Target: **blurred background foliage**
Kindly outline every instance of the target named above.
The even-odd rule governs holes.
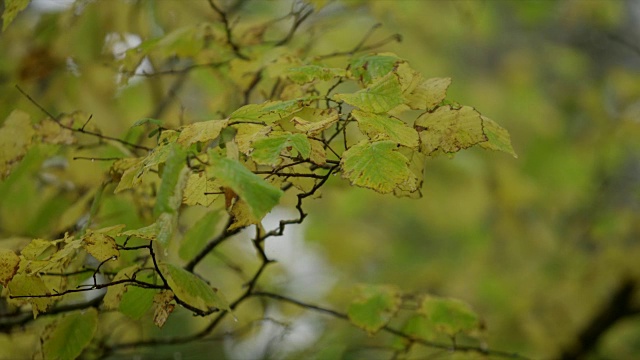
[[[448,98],[474,106],[509,130],[518,159],[500,153],[472,150],[460,152],[452,160],[441,156],[427,161],[422,200],[400,199],[354,188],[339,178],[332,179],[321,198],[308,203],[307,227],[297,230],[288,250],[272,238],[267,245],[274,257],[284,253],[282,267],[273,267],[272,286],[303,300],[345,309],[354,283],[393,283],[408,293],[429,293],[466,300],[486,322],[485,338],[490,347],[511,351],[533,358],[557,358],[570,347],[627,278],[636,285],[640,279],[640,6],[636,1],[559,0],[555,1],[461,0],[387,1],[332,1],[304,23],[292,42],[298,47],[308,44],[310,56],[351,49],[378,22],[383,24],[370,39],[374,42],[401,33],[403,42],[387,44],[377,51],[391,51],[404,58],[427,77],[453,77]],[[128,129],[136,120],[148,117],[161,119],[168,128],[205,119],[221,118],[243,101],[241,91],[230,97],[223,70],[242,80],[241,69],[231,67],[218,70],[205,68],[153,77],[133,76],[125,87],[116,57],[132,41],[157,37],[180,27],[217,18],[205,1],[109,1],[78,1],[69,9],[54,12],[35,1],[0,37],[0,120],[17,107],[39,120],[43,115],[12,86],[17,83],[54,114],[79,110],[93,114],[92,125],[109,135],[137,139],[142,131]],[[72,160],[73,156],[113,156],[121,150],[94,146],[91,138],[81,149],[50,149],[49,160],[28,156],[19,169],[25,173],[0,184],[0,233],[4,243],[18,248],[29,237],[54,237],[70,225],[64,214],[100,182],[110,163]],[[284,307],[272,310],[272,318],[288,317],[290,328],[266,320],[234,340],[175,347],[186,358],[197,358],[204,348],[220,346],[230,358],[266,357],[389,358],[388,349],[375,348],[380,336],[370,337],[345,323]],[[621,318],[603,333],[588,359],[629,359],[640,353],[640,322],[637,316]],[[242,1],[220,3],[241,15],[237,28],[286,15],[293,5],[287,1]],[[144,219],[121,198],[106,198],[100,216],[110,222],[140,227]],[[250,255],[229,244],[223,254],[209,262],[251,263]],[[473,358],[471,354],[455,354],[415,347],[407,358]],[[291,24],[271,28],[264,38],[280,39]],[[178,313],[166,325],[174,331],[186,331]],[[296,256],[316,265],[312,271],[293,266]],[[148,336],[156,332],[151,324],[135,324]],[[216,61],[218,53],[201,54],[201,62]],[[133,331],[120,324],[124,338]],[[1,335],[4,348],[12,339]],[[237,275],[231,271],[224,274],[223,280]],[[194,222],[185,215],[185,227]],[[251,101],[263,101],[257,93]],[[265,331],[282,335],[268,337]]]

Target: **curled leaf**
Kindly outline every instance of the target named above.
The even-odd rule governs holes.
[[[427,112],[421,115],[416,121],[414,127],[419,133],[421,142],[420,151],[427,155],[439,150],[448,153],[453,153],[458,151],[488,140],[483,130],[482,119],[480,113],[473,108],[468,106],[463,106],[460,108],[454,108],[450,106],[442,106],[431,112]]]

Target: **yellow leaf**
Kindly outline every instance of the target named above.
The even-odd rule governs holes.
[[[16,273],[19,267],[20,259],[12,250],[8,249],[0,249],[0,284],[6,286]]]
[[[446,98],[447,90],[451,82],[451,78],[431,78],[425,80],[411,92],[405,95],[409,107],[413,109],[429,110],[441,103]]]
[[[103,300],[104,307],[108,310],[115,310],[119,308],[120,302],[124,293],[125,293],[127,286],[126,284],[116,284],[118,285],[109,286],[106,294]],[[113,282],[128,279],[130,279],[139,268],[138,264],[122,269],[117,273],[113,280]]]
[[[155,306],[153,319],[155,324],[160,328],[164,325],[169,316],[173,311],[175,307],[175,303],[172,303],[174,296],[173,292],[170,290],[164,290],[155,295],[153,301]]]
[[[13,168],[24,156],[32,143],[32,138],[34,134],[34,130],[31,124],[30,117],[28,113],[18,110],[14,110],[6,119],[0,131],[0,180],[6,178],[11,172]]]
[[[209,121],[199,122],[188,125],[182,128],[179,136],[177,142],[186,147],[197,142],[208,142],[218,137],[220,133],[228,124],[228,120],[211,120]]]
[[[10,296],[33,296],[50,295],[50,292],[41,278],[36,276],[30,276],[22,274],[16,274],[8,285]],[[25,298],[13,299],[17,304],[30,303],[32,306],[32,311],[35,319],[37,317],[38,313],[46,311],[55,301],[55,297],[36,297],[32,298]]]
[[[203,172],[190,174],[187,180],[185,188],[183,192],[183,203],[187,205],[196,205],[209,206],[222,194],[208,194],[211,193],[220,192],[221,184],[214,180],[210,180],[206,178],[206,174]]]
[[[34,126],[37,137],[41,142],[51,144],[64,144],[68,145],[76,143],[76,139],[73,135],[73,131],[62,127],[51,119],[46,119]],[[67,117],[58,120],[68,126],[73,125],[73,118]]]
[[[30,260],[36,260],[48,250],[59,242],[62,242],[59,240],[53,241],[41,239],[33,239],[29,244],[22,249],[20,253],[25,259]]]
[[[483,131],[483,126],[480,113],[473,108],[468,106],[464,106],[460,108],[453,108],[449,106],[438,107],[434,112],[426,112],[417,119],[414,126],[419,133],[421,142],[420,151],[427,155],[434,153],[437,149],[447,153],[453,153],[458,151],[489,140]]]
[[[270,133],[273,129],[269,126],[265,126],[254,124],[250,124],[240,124],[236,125],[237,132],[234,138],[234,141],[237,145],[239,151],[245,154],[249,154],[251,150],[251,143],[255,140],[264,137]]]
[[[311,151],[309,159],[316,165],[322,165],[326,164],[326,157],[327,159],[326,150],[324,149],[324,145],[321,141],[315,140],[310,140],[309,141],[311,145]]]
[[[83,245],[86,251],[99,261],[103,262],[109,259],[115,259],[119,257],[119,250],[117,249],[117,245],[114,239],[110,236],[105,234],[88,231],[84,238]]]
[[[312,109],[316,110],[311,112],[307,111],[302,111],[292,118],[291,121],[296,129],[305,133],[311,137],[315,137],[321,134],[325,130],[337,122],[339,119],[337,112],[333,109]]]
[[[237,199],[229,210],[229,214],[231,215],[233,219],[232,223],[229,228],[230,231],[238,228],[242,228],[251,225],[256,224],[260,224],[260,220],[255,217],[252,213],[250,208],[246,202],[241,199]]]
[[[115,161],[112,165],[109,171],[111,178],[115,181],[123,182],[124,174],[129,170],[135,167],[143,161],[143,158],[123,158]],[[132,178],[130,176],[128,184],[130,188]]]

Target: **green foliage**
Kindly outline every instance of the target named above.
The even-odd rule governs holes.
[[[4,10],[2,14],[2,18],[3,24],[2,31],[4,32],[18,14],[26,8],[29,4],[30,0],[6,0],[4,3]]]
[[[207,314],[221,310],[230,311],[229,304],[222,293],[205,283],[202,279],[183,269],[172,264],[161,264],[160,269],[166,277],[167,282],[175,295],[186,306],[195,311]]]
[[[253,173],[236,160],[229,159],[221,156],[210,150],[209,155],[210,166],[207,174],[219,180],[221,184],[232,191],[249,206],[250,211],[255,220],[259,221],[277,204],[282,195],[282,191],[267,182],[262,178]]]
[[[364,111],[375,113],[385,113],[404,103],[400,81],[394,72],[390,72],[367,87],[352,94],[338,94],[334,95],[334,99],[340,100],[357,107]]]
[[[358,292],[348,309],[349,320],[355,325],[372,334],[377,332],[391,320],[398,310],[401,303],[400,292],[396,287],[390,286],[360,285],[356,291]]]
[[[202,19],[165,23],[165,14],[184,15],[178,5],[149,2],[138,31],[119,23],[112,29],[95,29],[96,21],[124,17],[125,9],[141,10],[132,4],[89,3],[77,8],[79,21],[71,32],[79,44],[68,43],[60,33],[73,12],[51,16],[58,21],[51,33],[57,49],[75,46],[83,51],[78,77],[101,86],[100,100],[116,98],[126,104],[129,127],[91,123],[92,118],[80,112],[55,116],[28,96],[47,117],[33,124],[31,114],[13,109],[0,128],[0,171],[5,195],[12,191],[21,195],[10,206],[26,201],[37,205],[39,211],[25,212],[24,224],[33,224],[42,238],[22,239],[15,248],[0,250],[0,280],[4,295],[18,313],[51,314],[51,321],[41,337],[45,357],[71,359],[86,351],[90,358],[156,343],[171,344],[186,343],[209,336],[232,310],[260,296],[300,305],[304,304],[282,295],[261,291],[275,286],[266,268],[272,261],[264,241],[282,234],[288,225],[302,223],[307,215],[304,199],[316,197],[333,176],[339,174],[352,185],[388,195],[420,197],[425,164],[440,153],[453,154],[473,146],[514,154],[508,131],[470,106],[458,106],[446,96],[451,78],[425,78],[404,59],[389,52],[376,52],[383,44],[365,47],[366,36],[353,51],[324,54],[306,54],[308,49],[294,40],[299,24],[313,13],[309,5],[294,6],[288,16],[295,20],[292,28],[281,35],[278,17],[266,10],[267,19],[250,18],[236,29],[230,13],[211,2],[183,5],[196,13],[208,11]],[[427,339],[420,329],[429,327],[452,338],[477,330],[480,318],[461,302],[427,297],[410,317],[406,334],[392,327],[394,320],[403,320],[404,293],[395,285],[359,285],[345,315],[311,305],[304,306],[344,318],[371,335],[385,330],[404,340]],[[112,337],[104,324],[107,320],[155,324],[159,328],[190,313],[204,318],[187,322],[182,331],[172,324],[173,336],[193,329],[198,321],[207,321],[204,332],[181,337],[155,337],[155,330],[141,329],[139,336]],[[166,109],[187,77],[191,85],[179,97],[205,92],[185,114]],[[265,217],[279,206],[296,208],[297,218],[281,219],[275,229],[265,229]],[[257,255],[237,245],[234,236],[247,227],[256,232],[251,242]],[[267,311],[257,305],[236,318],[245,326],[256,318],[266,320]],[[131,30],[142,37],[138,45],[116,52]],[[9,2],[3,15],[5,29],[19,10],[17,2]],[[93,300],[82,299],[78,294],[106,288],[106,293]],[[67,166],[85,160],[88,168],[66,174]],[[95,38],[111,32],[104,44],[107,50],[94,49]],[[163,76],[176,76],[181,80],[164,90]],[[139,82],[150,84],[151,96],[143,95]],[[109,63],[96,69],[84,59]],[[112,111],[96,98],[97,111]],[[54,170],[45,173],[41,168],[52,161]],[[141,117],[152,102],[156,111]],[[127,134],[122,137],[106,135],[117,130]],[[148,61],[152,70],[136,71]],[[71,69],[74,56],[63,56]],[[477,345],[469,351],[488,353]],[[68,78],[69,86],[83,86]]]
[[[475,329],[479,327],[479,320],[477,315],[470,309],[468,305],[457,299],[446,299],[430,297],[425,297],[420,306],[419,312],[427,318],[431,324],[441,331],[453,337],[460,332],[467,332]]]
[[[42,337],[43,341],[42,350],[42,354],[48,359],[63,360],[69,360],[76,359],[81,353],[90,343],[98,327],[98,313],[93,307],[87,310],[71,312],[61,317],[47,327]]]
[[[390,193],[397,189],[413,192],[417,191],[417,180],[414,173],[410,171],[408,166],[409,160],[403,155],[397,151],[398,145],[391,141],[377,141],[375,142],[363,141],[358,144],[353,146],[343,154],[341,165],[344,177],[350,180],[353,185],[372,189],[382,193]]]
[[[4,122],[2,128],[0,128],[0,154],[0,179],[4,179],[11,173],[12,169],[25,155],[29,146],[31,145],[32,138],[35,132],[32,127],[29,115],[26,113],[15,109]]]

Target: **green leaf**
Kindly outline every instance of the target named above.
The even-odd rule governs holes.
[[[399,58],[395,54],[389,53],[382,53],[380,54],[365,55],[351,61],[350,67],[350,71],[353,77],[365,84],[369,84],[376,79],[383,77],[392,72],[399,62],[405,61]]]
[[[516,158],[518,157],[512,146],[510,136],[508,131],[489,118],[482,116],[483,125],[483,129],[489,141],[479,143],[479,146],[486,149],[506,152]]]
[[[157,236],[156,240],[166,247],[173,237],[174,231],[177,227],[178,215],[178,211],[183,199],[183,191],[186,184],[189,172],[185,159],[186,151],[177,144],[171,144],[172,149],[169,154],[162,172],[162,180],[156,198],[156,204],[154,208],[154,212],[157,216],[156,225]]]
[[[402,121],[393,117],[386,115],[369,113],[357,110],[353,110],[351,115],[358,121],[359,129],[372,140],[390,140],[401,145],[412,148],[417,148],[419,144],[419,137],[417,132]]]
[[[159,215],[156,221],[157,227],[157,236],[156,240],[166,248],[170,242],[173,238],[173,236],[178,224],[178,215],[176,212],[172,213],[166,212]]]
[[[403,155],[397,151],[398,145],[391,141],[381,141],[373,142],[363,141],[343,153],[341,161],[342,177],[349,180],[354,185],[372,189],[381,193],[389,193],[393,191],[397,188],[407,189],[413,192],[417,190],[417,180],[408,166],[408,159]]]
[[[82,352],[89,344],[93,338],[98,326],[98,314],[96,308],[87,308],[89,309],[70,312],[63,316],[47,327],[42,337],[43,345],[42,351],[45,355],[46,359],[59,360],[72,360],[78,358]]]
[[[130,230],[123,232],[119,233],[117,236],[135,237],[136,238],[148,240],[156,240],[158,235],[158,224],[154,223],[150,225],[142,228]]]
[[[366,88],[352,94],[346,93],[333,95],[336,100],[343,101],[349,104],[360,108],[361,110],[374,113],[381,113],[386,112],[405,102],[398,77],[395,73],[390,73],[383,77]]]
[[[336,77],[341,77],[346,75],[346,70],[339,68],[332,68],[316,65],[305,65],[296,67],[289,68],[286,75],[293,81],[299,84],[309,83],[315,80],[320,80],[325,81],[330,80]]]
[[[302,134],[280,133],[275,135],[271,135],[265,138],[259,139],[252,143],[253,151],[250,156],[256,163],[266,165],[277,165],[281,159],[280,156],[284,151],[288,155],[293,155],[290,150],[295,150],[304,159],[308,159],[311,152],[311,146],[306,136]]]
[[[30,0],[4,0],[4,11],[2,15],[3,23],[2,31],[4,32],[6,29],[13,21],[19,12],[23,11],[29,4]]]
[[[177,142],[185,147],[187,147],[194,143],[199,142],[204,143],[212,140],[218,137],[223,129],[228,125],[229,120],[210,120],[208,121],[200,122],[188,125],[182,128]]]
[[[5,120],[3,125],[0,129],[0,180],[6,178],[25,155],[31,145],[33,136],[35,132],[31,124],[30,117],[28,113],[18,110],[14,110]]]
[[[434,329],[432,325],[424,315],[414,313],[410,318],[408,318],[403,327],[403,331],[411,335],[424,339],[428,339],[434,335]]]
[[[186,163],[186,150],[175,144],[167,145],[170,149],[161,176],[162,180],[157,194],[156,203],[153,213],[157,216],[164,212],[175,213],[182,202],[182,193],[188,173],[188,169]]]
[[[161,126],[163,122],[162,120],[150,118],[144,118],[136,121],[131,127],[136,127],[141,126],[147,124],[153,124],[159,126]]]
[[[416,121],[414,126],[420,136],[421,142],[420,151],[428,155],[438,150],[448,153],[453,153],[458,151],[488,140],[487,136],[484,134],[481,115],[474,108],[467,106],[463,106],[460,108],[454,108],[450,106],[442,106],[431,112],[427,112],[421,115]]]
[[[185,260],[189,260],[196,256],[204,247],[208,240],[210,240],[218,233],[218,229],[221,221],[225,217],[223,212],[219,210],[214,210],[207,213],[201,218],[191,227],[187,231],[181,241],[179,252],[180,257]]]
[[[231,311],[229,304],[223,295],[216,289],[214,289],[197,276],[177,266],[168,263],[160,264],[160,268],[175,296],[186,304],[207,314],[219,310]]]
[[[369,333],[374,334],[387,324],[395,315],[398,310],[401,303],[401,294],[395,286],[385,285],[361,285],[356,288],[357,296],[350,305],[347,313],[350,321],[355,325],[363,329]]]
[[[0,248],[0,284],[6,287],[9,282],[17,272],[19,266],[20,260],[19,256],[13,251],[9,249]]]
[[[480,324],[478,316],[471,309],[468,304],[456,299],[441,298],[426,296],[422,302],[419,313],[427,317],[432,324],[439,330],[453,337],[460,332],[467,332],[478,328]]]
[[[210,165],[207,169],[209,175],[218,179],[222,185],[231,189],[242,199],[246,202],[255,218],[262,219],[278,202],[283,193],[280,189],[275,188],[263,179],[253,173],[237,161],[222,157],[212,150],[209,153],[209,161]]]
[[[147,289],[130,285],[126,286],[124,294],[122,294],[118,309],[122,313],[135,320],[142,318],[151,308],[153,304],[154,297],[158,290],[151,289]],[[147,279],[138,279],[141,280],[147,280],[151,277],[147,277]]]
[[[272,123],[276,121],[284,119],[293,114],[299,111],[303,108],[304,104],[307,99],[292,99],[294,100],[280,101],[270,101],[259,104],[250,104],[243,106],[230,114],[230,120],[241,121],[258,121],[266,123]]]
[[[114,192],[116,194],[125,190],[132,188],[142,182],[142,177],[153,168],[165,162],[171,153],[177,146],[174,141],[178,136],[177,132],[170,130],[165,130],[162,134],[162,138],[163,144],[156,147],[145,157],[141,159],[122,159],[117,161],[112,167],[112,176],[120,177],[120,182]],[[122,175],[118,175],[124,168]],[[181,160],[186,161],[186,156]]]

